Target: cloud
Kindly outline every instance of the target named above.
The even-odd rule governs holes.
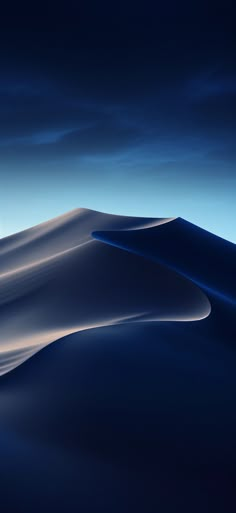
[[[213,150],[221,142],[233,137],[236,129],[236,105],[235,78],[228,72],[234,68],[235,45],[228,0],[223,5],[218,2],[189,1],[160,3],[148,0],[144,7],[138,2],[119,2],[114,10],[110,2],[71,2],[50,2],[47,6],[46,16],[43,6],[35,13],[30,6],[25,13],[22,5],[10,10],[8,4],[4,5],[1,14],[3,29],[0,34],[1,51],[0,60],[0,165],[3,159],[45,159],[67,158],[82,155],[110,155],[123,152],[127,149],[149,144],[152,152],[158,154],[163,137],[168,136],[171,143],[165,147],[167,161],[172,145],[181,147],[183,155],[193,150],[185,140],[187,135],[199,143],[199,154]]]
[[[0,123],[0,140],[18,137],[24,137],[44,131],[64,130],[82,127],[89,123],[99,121],[103,119],[107,116],[106,111],[102,109],[91,101],[81,98],[79,94],[75,97],[61,93],[59,84],[54,84],[37,81],[33,81],[31,77],[26,77],[25,81],[15,78],[15,80],[5,80],[3,85],[0,82],[0,108],[1,112]]]
[[[63,135],[56,133],[53,138],[53,133],[46,134],[42,134],[35,143],[35,137],[28,138],[21,140],[10,141],[1,147],[1,156],[4,158],[12,158],[45,159],[84,156],[102,155],[106,156],[129,148],[139,143],[142,139],[142,135],[138,127],[126,125],[114,119],[103,121],[77,130],[70,131]]]

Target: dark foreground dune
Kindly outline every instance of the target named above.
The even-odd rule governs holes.
[[[162,513],[187,512],[236,513],[236,328],[235,313],[236,291],[236,246],[182,220],[140,219],[108,215],[81,209],[16,235],[0,240],[0,511],[25,513],[38,512],[118,512]]]

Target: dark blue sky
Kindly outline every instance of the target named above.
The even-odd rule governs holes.
[[[9,3],[2,8],[0,28],[0,237],[80,206],[122,214],[152,216],[182,216],[236,243],[235,219],[236,215],[236,41],[234,26],[233,1],[154,1],[133,2],[73,1],[68,0],[63,2]]]

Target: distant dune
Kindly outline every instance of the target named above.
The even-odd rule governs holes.
[[[187,512],[236,513],[236,446],[235,442],[236,420],[236,246],[181,219],[151,219],[109,215],[85,209],[77,209],[69,213],[20,233],[0,240],[0,455],[1,501],[4,512],[109,512],[172,513],[176,511]]]

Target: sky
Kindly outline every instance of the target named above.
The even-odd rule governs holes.
[[[233,1],[172,0],[118,1],[88,0],[42,2],[8,2],[1,7],[0,34],[0,238],[79,207],[84,207],[117,214],[153,217],[182,217],[208,230],[236,243],[236,42],[234,22]]]

